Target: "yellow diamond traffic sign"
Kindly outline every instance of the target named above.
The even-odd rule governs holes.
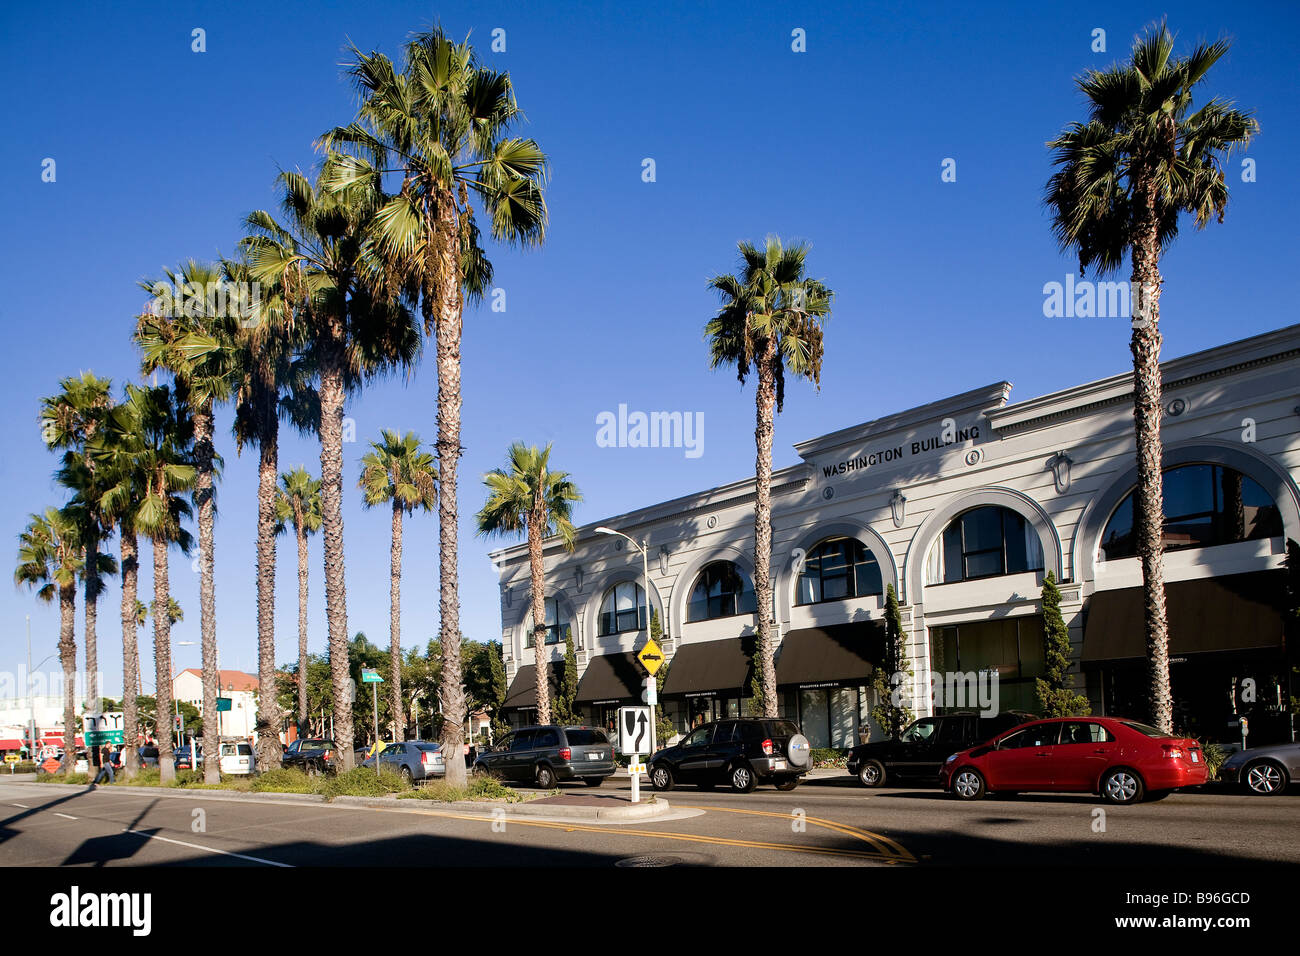
[[[662,650],[653,639],[649,639],[637,656],[650,675],[654,676],[664,661]]]

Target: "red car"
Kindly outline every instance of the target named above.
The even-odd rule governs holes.
[[[940,773],[940,783],[958,799],[978,799],[989,791],[1007,793],[1039,791],[1096,793],[1109,803],[1125,805],[1165,796],[1172,790],[1206,783],[1208,772],[1198,743],[1190,738],[1170,736],[1141,722],[1111,717],[1051,718],[1024,723],[977,747],[949,756]]]

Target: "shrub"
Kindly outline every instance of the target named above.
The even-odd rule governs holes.
[[[134,777],[128,780],[125,771],[118,772],[114,782],[120,785],[128,784],[134,786],[160,786],[160,769],[156,767],[147,767],[139,770]]]
[[[1221,744],[1212,742],[1200,743],[1203,760],[1206,764],[1210,780],[1217,779],[1219,770],[1230,754],[1230,750]]]
[[[451,785],[442,780],[436,780],[417,788],[412,793],[404,793],[400,797],[443,802],[453,802],[471,800],[504,800],[511,803],[522,801],[522,795],[490,775],[478,773],[470,776],[466,787],[460,788]]]
[[[316,779],[299,770],[291,769],[273,769],[253,776],[248,785],[248,789],[253,792],[318,793]]]
[[[91,779],[87,773],[72,773],[64,775],[59,773],[50,774],[40,771],[37,777],[38,782],[49,783],[59,783],[81,785],[88,785]]]
[[[841,769],[846,766],[848,750],[836,748],[816,748],[811,751],[812,767],[816,769],[829,768],[837,768]]]
[[[12,765],[12,773],[35,773],[38,769],[36,764],[31,761],[20,761]]]
[[[318,791],[330,799],[339,796],[383,796],[393,793],[411,790],[411,786],[400,774],[384,771],[377,774],[373,769],[358,767],[350,771],[326,778]]]

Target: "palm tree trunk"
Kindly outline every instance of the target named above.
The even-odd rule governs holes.
[[[100,586],[98,571],[98,528],[96,524],[91,530],[86,548],[86,563],[84,589],[85,603],[85,635],[87,678],[87,703],[91,712],[98,713],[101,709],[102,701],[98,667],[97,644],[97,603]]]
[[[1137,470],[1135,521],[1143,575],[1145,627],[1149,670],[1150,723],[1169,734],[1173,731],[1172,697],[1170,683],[1167,620],[1163,568],[1162,445],[1160,426],[1162,407],[1162,385],[1159,368],[1161,340],[1158,324],[1160,288],[1158,221],[1155,205],[1156,193],[1149,174],[1138,175],[1138,199],[1132,251],[1132,296],[1134,317],[1131,344],[1134,368],[1134,409]]]
[[[220,783],[218,689],[217,649],[215,615],[214,545],[214,479],[213,466],[215,454],[213,439],[214,423],[210,399],[194,410],[196,473],[195,499],[198,509],[200,592],[200,624],[201,634],[203,723],[202,748],[207,757],[203,765],[205,783]]]
[[[545,519],[534,511],[528,518],[528,545],[530,566],[536,689],[538,713],[538,724],[551,724],[551,711],[549,695],[549,679],[550,675],[549,656],[545,643],[546,634],[543,559],[543,542]]]
[[[175,774],[173,741],[172,680],[170,633],[171,622],[168,610],[170,606],[168,555],[168,543],[160,536],[153,539],[154,613],[153,611],[156,703],[156,738],[161,782],[166,784],[174,780]]]
[[[120,541],[121,561],[121,615],[123,650],[123,693],[124,739],[123,766],[127,779],[132,777],[139,771],[138,732],[138,683],[140,679],[137,632],[139,627],[136,607],[138,587],[138,546],[135,534],[123,528]]]
[[[321,476],[322,521],[330,662],[334,712],[334,736],[343,770],[352,770],[354,737],[348,652],[347,617],[343,544],[342,491],[342,436],[344,395],[342,325],[340,320],[332,319],[334,335],[322,351],[320,379],[320,402]]]
[[[300,735],[304,733],[307,719],[307,657],[308,559],[306,532],[302,520],[302,515],[298,514],[295,521],[298,553],[298,599],[299,603],[298,618],[298,698],[297,715],[298,731]]]
[[[278,421],[277,396],[270,370],[264,368],[259,388],[262,393],[258,406],[258,432],[259,466],[257,534],[258,671],[259,687],[256,726],[256,766],[260,773],[279,767],[282,754],[279,738],[282,718],[278,701],[275,656],[276,485],[278,474]]]
[[[71,773],[74,769],[76,758],[76,718],[75,711],[76,699],[75,584],[59,587],[60,613],[60,627],[59,650],[64,682],[64,755],[60,771],[64,773]]]
[[[438,481],[440,628],[442,670],[439,688],[442,722],[439,737],[445,757],[447,783],[453,786],[463,785],[467,778],[464,761],[459,758],[464,746],[465,697],[462,685],[461,640],[459,622],[457,469],[461,450],[460,427],[462,397],[461,384],[462,292],[460,262],[461,244],[455,199],[447,189],[437,189],[432,193],[436,202],[437,221],[429,245],[437,250],[439,274],[442,278],[436,291],[438,316],[434,325],[438,375],[436,448],[439,471]],[[426,328],[432,315],[428,286],[423,297]]]
[[[774,665],[774,646],[771,633],[773,601],[770,568],[772,532],[771,525],[771,485],[775,398],[775,377],[773,364],[776,360],[776,339],[769,336],[758,364],[758,385],[756,399],[756,496],[754,522],[755,532],[754,580],[757,624],[756,659],[759,670],[759,683],[762,695],[762,714],[767,717],[777,717],[777,696]]]
[[[392,531],[390,554],[390,640],[391,674],[389,693],[393,715],[394,741],[405,740],[406,727],[401,684],[400,605],[400,592],[402,553],[402,506],[395,494],[393,502]]]

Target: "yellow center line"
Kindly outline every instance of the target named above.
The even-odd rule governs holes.
[[[878,833],[827,819],[808,816],[804,816],[803,820],[814,825],[845,834],[867,842],[879,848],[882,854],[896,857],[903,862],[917,862],[913,854],[895,841]],[[787,820],[792,819],[792,814],[772,811],[711,806],[686,806],[674,804],[675,808],[687,810],[715,811],[774,817]]]

